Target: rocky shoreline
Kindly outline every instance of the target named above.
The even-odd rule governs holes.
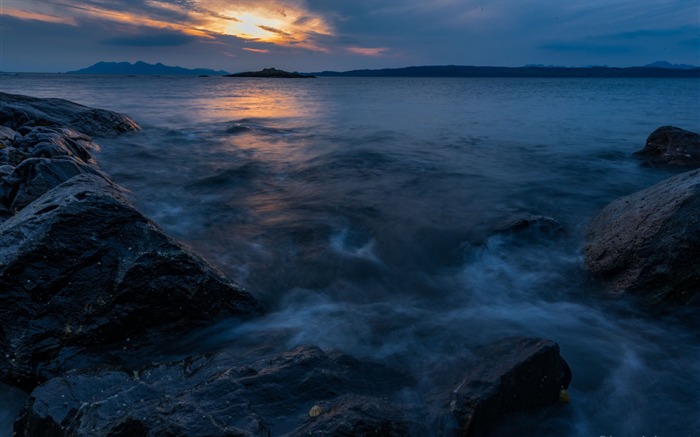
[[[265,311],[252,295],[168,235],[133,207],[123,190],[101,171],[91,152],[100,148],[89,136],[114,136],[139,130],[137,123],[123,114],[81,106],[61,99],[43,99],[0,93],[0,330],[0,381],[30,394],[13,427],[17,436],[172,436],[369,435],[483,434],[510,413],[567,402],[571,373],[555,342],[539,338],[511,337],[466,352],[461,368],[421,399],[405,400],[418,384],[417,376],[400,369],[308,345],[280,353],[241,355],[224,350],[192,355],[170,362],[151,362],[168,342],[225,319],[253,319]],[[696,189],[699,172],[690,172],[667,181],[673,188],[656,190],[671,195],[643,194],[640,201],[652,197],[672,207],[661,208],[676,217],[673,233],[666,232],[666,215],[650,226],[661,233],[654,241],[660,246],[685,240],[684,251],[672,264],[662,251],[657,258],[643,254],[650,264],[636,270],[658,272],[627,283],[617,280],[621,267],[596,267],[606,255],[620,250],[597,245],[615,243],[630,247],[629,241],[600,232],[615,232],[608,222],[630,224],[623,206],[593,221],[585,259],[591,272],[610,282],[616,290],[653,290],[653,301],[671,305],[692,303],[698,276],[694,265],[678,276],[682,258],[697,255],[696,228],[681,226],[697,216]],[[559,224],[546,217],[530,217],[504,227],[503,233],[541,226],[559,232]],[[669,285],[666,297],[656,298],[660,283]],[[618,262],[627,269],[633,262]],[[635,232],[627,226],[619,232]],[[672,283],[663,278],[682,278]]]
[[[77,105],[69,101],[0,94],[0,304],[0,381],[31,393],[13,428],[17,436],[114,436],[348,435],[422,435],[436,427],[466,435],[478,434],[508,413],[557,403],[572,376],[555,343],[544,339],[510,338],[484,347],[478,360],[464,361],[464,372],[454,375],[453,384],[435,389],[434,401],[416,405],[397,401],[401,392],[416,385],[415,377],[400,370],[307,345],[264,359],[236,355],[225,351],[195,355],[176,362],[152,363],[150,359],[166,342],[223,319],[256,317],[263,310],[251,295],[169,236],[135,209],[121,188],[102,172],[90,152],[100,147],[86,134],[112,136],[140,129],[128,116]]]

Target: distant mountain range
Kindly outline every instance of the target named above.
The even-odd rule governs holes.
[[[619,77],[681,77],[700,78],[700,68],[692,66],[680,65],[673,65],[667,62],[660,61],[646,66],[621,68],[602,66],[580,67],[562,67],[531,65],[520,67],[459,66],[455,65],[441,66],[419,66],[399,68],[370,70],[355,70],[342,72],[328,71],[308,73],[315,76],[338,77],[569,77],[592,78]]]
[[[342,72],[330,71],[304,73],[305,76],[348,77],[584,77],[685,77],[700,78],[700,67],[683,64],[674,64],[664,61],[658,61],[644,66],[620,68],[604,66],[574,67],[548,66],[532,64],[521,67],[463,66],[455,65],[429,66],[417,66],[400,68],[351,70]],[[193,75],[222,76],[231,74],[226,71],[200,68],[192,69],[168,66],[158,63],[154,65],[140,61],[133,64],[126,62],[99,62],[87,68],[68,72],[68,74],[116,74],[139,75]],[[251,73],[239,73],[240,76],[253,74]],[[267,69],[271,71],[278,71],[273,69]]]
[[[686,64],[672,64],[666,61],[657,61],[650,64],[645,65],[645,67],[665,68],[668,69],[695,69],[699,67],[695,66]]]
[[[133,64],[126,62],[99,62],[89,67],[74,71],[67,72],[67,74],[116,74],[139,75],[209,75],[222,76],[230,73],[222,70],[215,70],[200,68],[191,69],[180,67],[167,66],[160,63],[154,64],[150,64],[140,61]]]

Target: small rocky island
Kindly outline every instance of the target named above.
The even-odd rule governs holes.
[[[315,76],[301,74],[297,72],[289,72],[273,68],[266,68],[262,70],[254,72],[244,72],[232,74],[225,75],[224,77],[243,77],[266,78],[315,78]]]
[[[92,154],[99,148],[91,136],[115,136],[140,130],[135,121],[122,114],[83,106],[61,99],[44,99],[0,93],[0,382],[28,394],[14,423],[14,436],[91,437],[161,436],[204,437],[291,435],[416,436],[439,433],[470,436],[482,434],[511,413],[567,402],[571,372],[556,343],[542,338],[508,337],[473,348],[466,346],[458,367],[431,386],[429,392],[419,389],[421,376],[393,362],[380,363],[309,345],[251,355],[227,350],[185,353],[186,357],[167,359],[157,351],[177,339],[224,319],[238,322],[259,317],[266,312],[255,297],[164,232],[131,204],[128,194],[100,169]],[[414,393],[421,400],[408,403],[406,393]],[[252,339],[264,350],[266,339]]]

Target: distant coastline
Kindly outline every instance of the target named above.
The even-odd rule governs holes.
[[[700,78],[700,68],[675,68],[646,66],[621,68],[615,67],[553,67],[535,66],[513,67],[468,66],[448,65],[446,66],[417,66],[400,68],[351,70],[343,72],[331,71],[314,72],[309,74],[321,77],[485,77],[556,78],[560,77],[579,78]]]
[[[227,71],[202,68],[188,68],[168,66],[161,63],[152,64],[139,61],[135,63],[123,62],[99,62],[87,68],[66,72],[66,74],[91,74],[172,76],[173,75],[284,78],[333,77],[475,77],[566,78],[700,78],[700,67],[682,64],[672,64],[665,61],[657,61],[643,66],[631,67],[619,67],[599,66],[577,67],[549,66],[531,64],[520,67],[479,66],[459,65],[436,65],[378,69],[361,69],[345,71],[326,70],[318,72],[294,73],[274,68],[266,68],[262,70],[231,73]],[[5,71],[4,75],[17,75]]]

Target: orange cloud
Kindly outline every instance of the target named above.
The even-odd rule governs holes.
[[[389,48],[378,47],[376,48],[352,47],[349,47],[345,49],[349,52],[365,56],[379,57],[384,56],[387,51],[389,51]]]
[[[2,8],[0,11],[0,15],[5,15],[25,20],[30,20],[54,23],[71,25],[75,26],[77,24],[74,19],[67,17],[61,17],[53,15],[16,9]]]
[[[191,36],[210,39],[219,36],[232,36],[246,40],[320,51],[328,51],[315,41],[318,35],[330,36],[334,33],[323,17],[305,8],[303,2],[279,0],[239,0],[235,2],[228,0],[191,0],[180,2],[170,2],[159,0],[142,0],[129,6],[119,1],[84,2],[76,0],[65,0],[53,3],[34,0],[5,0],[6,6],[17,5],[14,9],[3,7],[1,13],[19,18],[75,25],[82,19],[109,21],[120,24],[134,25],[181,32]]]
[[[243,47],[242,50],[258,53],[269,53],[269,50],[263,49],[257,49],[253,48]]]
[[[257,3],[251,2],[242,2],[233,9],[226,9],[222,12],[227,16],[235,17],[237,21],[225,23],[210,23],[211,28],[217,29],[218,25],[225,24],[224,28],[220,32],[224,34],[234,36],[251,41],[264,42],[285,46],[293,46],[318,51],[326,51],[326,49],[314,43],[314,35],[333,35],[332,30],[322,17],[313,15],[303,9],[288,7],[283,9],[261,6]]]

